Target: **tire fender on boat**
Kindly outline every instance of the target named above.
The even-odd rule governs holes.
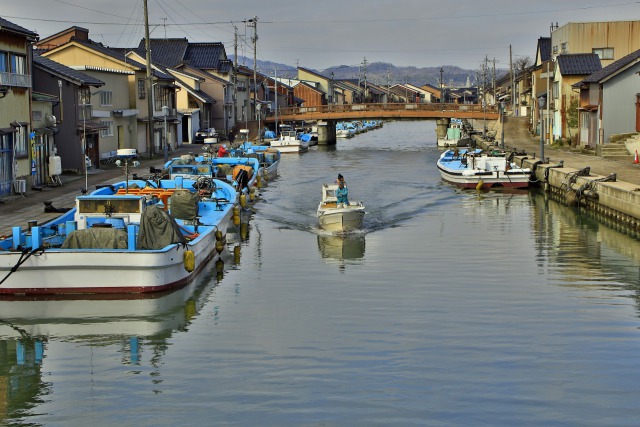
[[[186,250],[184,254],[183,259],[184,267],[187,272],[193,272],[195,269],[195,256],[193,251],[189,250]]]

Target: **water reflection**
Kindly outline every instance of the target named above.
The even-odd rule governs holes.
[[[537,192],[532,194],[533,207],[532,222],[537,238],[538,262],[541,267],[546,263],[552,270],[557,271],[562,279],[561,286],[598,291],[605,289],[633,292],[632,297],[639,302],[640,273],[638,269],[640,262],[640,242],[631,235],[622,233],[614,227],[598,220],[591,215],[580,213],[578,209],[569,208],[550,199],[543,193]]]
[[[365,234],[336,235],[320,234],[317,238],[319,250],[323,259],[333,260],[337,262],[344,268],[344,260],[364,258],[365,248]]]
[[[174,331],[184,331],[197,315],[221,278],[220,270],[217,265],[209,274],[205,273],[189,285],[173,292],[147,296],[92,296],[36,298],[0,298],[0,388],[5,396],[0,405],[0,420],[5,420],[25,409],[34,405],[48,394],[51,385],[42,374],[42,364],[48,353],[61,349],[56,343],[71,342],[92,347],[117,346],[121,365],[140,367],[143,348],[152,354],[163,355]],[[158,357],[153,357],[149,362],[153,369],[162,363]]]

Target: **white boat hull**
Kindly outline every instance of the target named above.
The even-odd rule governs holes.
[[[528,188],[531,170],[527,168],[521,168],[509,163],[505,157],[496,157],[478,154],[465,157],[464,150],[460,150],[461,155],[453,155],[458,150],[446,150],[437,161],[437,166],[440,171],[442,179],[462,188],[491,189],[502,188]]]
[[[469,138],[453,139],[442,138],[438,138],[437,142],[437,146],[440,147],[460,147],[467,146],[471,143],[471,139]]]
[[[365,213],[365,207],[360,202],[351,202],[349,206],[345,207],[332,207],[336,204],[322,204],[318,207],[317,214],[319,225],[323,230],[334,232],[351,232],[362,228],[363,221]]]
[[[220,257],[216,249],[215,232],[202,235],[185,246],[173,244],[160,250],[136,251],[108,249],[45,249],[43,253],[29,257],[15,272],[8,276],[0,288],[0,294],[101,294],[154,292],[181,287],[187,284],[211,261]],[[0,252],[0,278],[4,278],[19,261],[22,255],[17,252]],[[189,273],[185,268],[184,255],[187,250],[193,251],[195,259],[195,270]],[[219,222],[219,229],[226,231],[233,212],[229,210],[224,220]]]
[[[308,150],[308,143],[298,143],[300,144],[292,143],[283,143],[275,141],[271,141],[271,147],[278,149],[282,153],[297,153],[304,152]]]

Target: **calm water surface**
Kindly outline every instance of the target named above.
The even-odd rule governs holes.
[[[441,181],[437,171],[434,122],[389,122],[384,128],[299,155],[284,155],[278,179],[265,188],[247,229],[234,240],[235,254],[223,265],[214,266],[190,287],[158,298],[133,300],[0,301],[0,409],[6,425],[87,426],[200,426],[204,425],[245,426],[479,426],[636,426],[640,385],[638,297],[640,270],[638,241],[533,192],[495,193],[461,192]],[[339,172],[346,176],[352,200],[363,200],[367,207],[364,230],[344,239],[317,230],[315,214],[322,182],[332,182]]]

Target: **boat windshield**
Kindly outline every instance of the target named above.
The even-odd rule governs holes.
[[[93,198],[91,199],[79,199],[78,210],[79,213],[88,214],[97,214],[132,213],[141,213],[141,208],[140,197],[120,197],[116,199]]]

